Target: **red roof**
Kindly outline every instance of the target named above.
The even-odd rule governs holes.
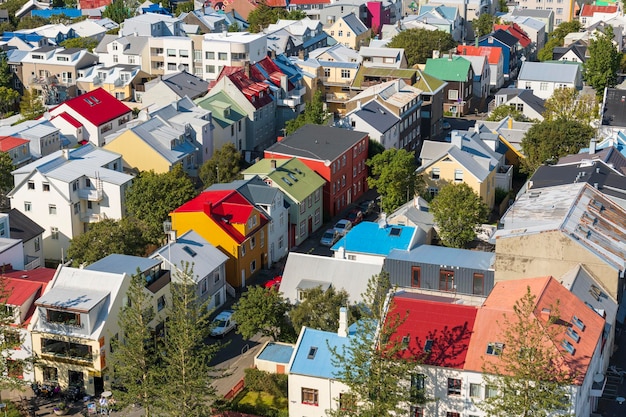
[[[474,46],[459,45],[457,48],[457,54],[461,55],[474,56],[487,56],[489,64],[497,65],[502,55],[502,49],[498,47]]]
[[[35,294],[42,290],[44,283],[30,281],[12,278],[6,278],[6,289],[10,294],[7,301],[7,304],[15,306],[21,306],[30,298]]]
[[[83,117],[92,124],[96,126],[100,126],[105,123],[122,116],[131,113],[131,109],[102,88],[99,88],[69,100],[50,110],[51,115],[59,115],[68,107],[72,109]]]
[[[273,101],[270,90],[269,85],[262,82],[257,82],[253,80],[245,74],[245,70],[241,67],[225,66],[222,70],[216,82],[225,77],[229,78],[236,88],[240,90],[255,107],[257,109],[261,108]],[[210,85],[209,89],[213,87]]]
[[[592,17],[596,13],[605,13],[609,14],[616,13],[618,10],[617,6],[604,6],[585,4],[582,9],[580,13],[580,17]]]
[[[250,71],[250,78],[256,82],[270,82],[277,87],[281,87],[281,78],[284,74],[271,58],[266,57],[251,66]],[[295,87],[288,79],[287,84],[287,91],[290,91]]]
[[[94,9],[107,6],[111,4],[113,0],[79,0],[80,8],[81,10],[88,9]]]
[[[7,152],[17,147],[29,142],[28,140],[11,136],[0,136],[0,151]]]
[[[423,357],[424,364],[450,368],[463,369],[468,348],[478,310],[476,307],[432,300],[432,297],[413,293],[403,293],[396,295],[393,299],[392,309],[388,319],[396,312],[402,318],[407,317],[392,337],[392,341],[401,341],[403,337],[409,336],[409,345],[405,351],[407,357],[411,355],[420,356],[425,354],[425,344],[430,340],[430,353]]]
[[[58,115],[53,117],[52,119],[59,117],[63,119],[69,123],[75,128],[79,128],[83,126],[80,122],[66,112],[63,112]]]
[[[286,7],[287,5],[287,1],[285,0],[266,0],[265,3],[267,6],[272,7]]]
[[[292,0],[288,3],[291,5],[304,5],[323,4],[329,4],[332,2],[329,0]]]
[[[532,41],[521,27],[515,23],[507,25],[502,24],[498,25],[499,24],[494,25],[494,31],[497,31],[499,29],[506,31],[512,35],[517,38],[521,46],[525,48],[529,46]]]

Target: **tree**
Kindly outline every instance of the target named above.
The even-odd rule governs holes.
[[[8,192],[12,189],[14,185],[13,176],[11,173],[15,168],[13,164],[12,158],[8,152],[0,152],[0,208],[10,208],[10,204],[7,196]],[[1,89],[0,87],[0,95],[1,93]]]
[[[483,372],[486,385],[498,387],[498,393],[477,404],[482,409],[490,416],[514,416],[527,417],[531,416],[544,417],[561,413],[562,406],[574,377],[567,368],[562,366],[562,355],[557,348],[562,337],[558,337],[561,332],[559,322],[558,302],[550,307],[550,318],[546,323],[539,321],[535,310],[537,306],[536,297],[527,286],[527,292],[522,298],[516,301],[512,313],[504,314],[502,322],[496,322],[499,328],[502,346],[498,351],[497,361],[484,361]]]
[[[366,179],[370,188],[376,188],[381,197],[381,210],[389,214],[413,197],[418,186],[418,177],[415,171],[416,167],[414,152],[409,152],[403,149],[390,148],[370,159],[366,163],[370,170],[371,176]]]
[[[596,37],[591,39],[588,49],[589,57],[583,65],[583,76],[586,83],[595,89],[597,95],[603,95],[605,87],[613,88],[617,83],[617,75],[620,65],[621,55],[613,43],[613,27],[607,26],[603,33],[598,33]]]
[[[142,274],[138,273],[133,275],[126,295],[129,302],[121,309],[118,321],[120,332],[118,337],[111,340],[112,348],[112,367],[114,371],[115,383],[114,387],[115,397],[122,408],[136,404],[142,406],[146,417],[151,416],[153,405],[160,395],[160,390],[164,388],[158,374],[158,355],[153,334],[153,329],[149,326],[155,317],[155,312],[153,306],[153,298],[147,291],[145,278]]]
[[[215,151],[211,159],[207,160],[200,168],[199,173],[199,177],[206,188],[216,183],[228,183],[241,177],[240,171],[241,171],[242,158],[241,154],[232,143],[227,143],[221,148]]]
[[[329,416],[375,417],[406,415],[408,404],[422,404],[426,401],[422,390],[411,389],[405,383],[415,371],[416,366],[422,361],[421,357],[403,349],[401,338],[394,337],[397,329],[407,317],[395,311],[393,303],[386,309],[386,299],[391,286],[386,271],[369,279],[366,292],[362,296],[363,302],[356,306],[359,319],[356,323],[356,332],[349,335],[346,344],[339,348],[331,347],[331,362],[338,371],[336,378],[348,387],[349,404],[328,412]],[[378,328],[379,323],[384,320],[386,324]]]
[[[102,13],[102,17],[109,18],[119,24],[123,22],[131,16],[130,10],[124,2],[124,0],[113,0],[105,9]]]
[[[89,230],[71,240],[67,254],[68,258],[72,259],[72,264],[76,267],[84,263],[93,263],[113,253],[140,256],[144,256],[146,251],[147,242],[144,236],[145,232],[142,224],[134,219],[124,218],[120,220],[110,219],[105,219],[99,222],[91,224]]]
[[[324,107],[323,95],[321,90],[317,90],[314,95],[312,100],[305,104],[305,110],[294,119],[287,121],[285,125],[285,134],[290,135],[306,124],[310,124],[323,125],[327,123],[329,117]]]
[[[237,32],[241,31],[241,28],[238,22],[233,22],[232,24],[228,26],[228,32]]]
[[[338,291],[331,287],[324,291],[320,286],[307,291],[306,299],[299,303],[289,312],[290,319],[295,329],[299,329],[304,326],[327,331],[336,331],[339,321],[339,308],[347,305],[349,295],[344,289]]]
[[[486,13],[482,13],[476,21],[475,20],[474,29],[478,31],[478,36],[483,36],[493,32],[493,27],[497,20],[496,16]]]
[[[185,264],[175,272],[170,285],[171,291],[171,302],[167,310],[165,341],[160,366],[163,373],[165,387],[157,398],[156,403],[163,415],[174,417],[195,417],[206,416],[216,395],[212,383],[212,369],[209,364],[219,345],[209,345],[204,342],[210,331],[209,309],[207,303],[201,303],[197,295],[197,285],[194,279],[193,266]]]
[[[439,30],[434,31],[430,31],[426,29],[418,28],[420,29],[409,29],[401,32],[392,38],[388,45],[391,48],[404,48],[409,67],[411,67],[416,64],[425,64],[428,58],[432,58],[432,51],[448,51],[456,47],[456,43],[450,34]]]
[[[16,326],[16,319],[14,306],[9,305],[8,301],[12,291],[8,286],[7,278],[2,274],[0,277],[0,390],[15,389],[21,389],[25,384],[22,378],[23,370],[29,370],[32,366],[32,360],[18,358],[13,356],[13,351],[21,346],[24,341],[24,339]]]
[[[521,142],[522,151],[526,157],[522,161],[521,171],[531,174],[541,165],[546,162],[555,162],[562,156],[578,153],[580,149],[588,144],[590,139],[594,136],[594,131],[592,127],[573,120],[561,121],[563,120],[545,121],[533,125],[526,133]]]
[[[18,92],[11,88],[0,86],[0,115],[3,115],[12,111],[16,109],[16,105],[19,101],[20,96]]]
[[[489,121],[499,121],[507,117],[512,117],[516,121],[526,122],[528,119],[523,113],[513,107],[509,105],[504,104],[495,108],[489,115],[487,119]]]
[[[563,45],[564,39],[567,34],[580,31],[581,27],[580,21],[576,21],[566,22],[561,23],[549,36],[548,40],[542,49],[538,53],[538,58],[540,61],[553,60],[553,50],[555,47],[559,47]]]
[[[473,190],[465,183],[451,183],[442,187],[430,204],[430,210],[433,214],[434,219],[438,229],[438,234],[444,246],[458,248],[462,248],[476,237],[476,227],[487,220],[488,208],[477,193]]]
[[[2,49],[0,52],[0,87],[8,88],[12,87],[13,74],[10,68],[8,61],[6,52]]]
[[[148,243],[157,244],[164,238],[163,229],[163,223],[168,217],[170,212],[189,200],[196,195],[194,184],[183,170],[181,165],[177,163],[169,172],[157,174],[152,171],[141,172],[134,180],[132,186],[126,191],[126,208],[129,215],[141,221],[145,226],[145,238]]]
[[[61,46],[62,46],[68,49],[71,48],[79,48],[88,50],[91,53],[98,43],[95,39],[86,37],[76,37],[78,38],[73,38],[65,40],[66,41],[61,42]]]
[[[23,94],[22,98],[20,102],[20,110],[23,120],[32,120],[37,118],[44,114],[47,110],[46,106],[43,103],[40,96],[36,96],[31,89],[25,88]]]
[[[569,121],[567,120],[577,121],[584,124],[588,124],[593,120],[598,118],[598,102],[597,97],[591,94],[585,94],[573,88],[559,88],[554,91],[551,97],[546,100],[544,104],[545,110],[543,114],[544,120],[552,121],[556,120]]]
[[[233,317],[238,325],[237,333],[241,334],[245,339],[249,339],[259,332],[266,336],[270,336],[274,340],[278,340],[281,334],[281,329],[286,328],[286,314],[289,308],[287,303],[279,292],[274,288],[267,289],[259,286],[254,286],[249,288],[247,292],[243,293],[238,303],[234,305],[234,312]]]
[[[41,17],[37,16],[25,16],[20,19],[16,29],[20,30],[27,29],[32,29],[40,27],[47,24],[48,22],[47,20]]]
[[[193,11],[195,8],[194,1],[192,0],[193,1],[189,1],[181,3],[177,3],[175,10],[175,15],[178,16],[182,13],[187,13]]]
[[[285,9],[281,8],[269,7],[264,0],[258,4],[256,8],[249,13],[248,18],[249,27],[248,30],[252,33],[256,33],[260,32],[271,24],[275,23],[280,19],[300,20],[307,16],[301,11],[289,12]]]

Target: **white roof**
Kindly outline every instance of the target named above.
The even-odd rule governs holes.
[[[258,34],[254,34],[247,32],[227,32],[225,33],[208,33],[203,35],[205,42],[209,41],[218,42],[241,43],[250,43],[262,38],[266,37],[266,35],[262,33]]]
[[[87,19],[82,21],[74,23],[69,25],[69,28],[73,29],[79,37],[92,37],[104,33],[108,30],[103,26],[95,21],[96,20]]]

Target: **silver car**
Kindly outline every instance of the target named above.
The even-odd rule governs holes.
[[[320,240],[320,244],[326,246],[330,247],[331,246],[340,238],[340,235],[334,230],[336,229],[327,229],[324,234]]]

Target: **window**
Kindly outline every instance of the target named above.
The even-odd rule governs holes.
[[[40,251],[41,247],[40,239],[38,236],[34,241],[34,248],[36,252]]]
[[[176,55],[176,50],[174,49],[167,49],[167,56],[170,57],[175,57]]]
[[[498,394],[498,392],[497,387],[488,385],[485,388],[485,399],[496,397]]]
[[[177,67],[175,63],[168,63],[167,66],[168,70],[173,71],[177,69]]]
[[[476,383],[470,383],[470,392],[469,394],[471,398],[482,398],[481,391],[481,385]]]
[[[320,200],[321,194],[321,189],[318,188],[314,193],[314,201],[317,202]]]
[[[411,287],[415,287],[419,288],[421,285],[421,267],[417,266],[413,266],[412,269]]]
[[[256,260],[253,260],[250,264],[250,269],[251,273],[254,273],[256,270]]]
[[[459,95],[458,94],[458,90],[454,89],[452,89],[448,91],[448,99],[451,100],[458,100]]]
[[[440,271],[439,290],[444,291],[452,291],[454,288],[454,271],[450,270],[446,270],[442,269]]]
[[[250,242],[250,247],[252,251],[255,248],[256,244],[256,240],[255,236],[252,236]]]
[[[341,72],[341,78],[350,78],[351,76],[351,71],[346,69],[342,69]]]
[[[314,405],[317,406],[318,404],[318,390],[307,388],[302,388],[301,391],[301,400],[302,404]]]
[[[205,55],[206,59],[211,59],[211,60],[215,59],[215,52],[206,52]]]
[[[530,82],[526,82],[525,85],[525,89],[532,89],[532,83]]]
[[[245,245],[245,241],[241,246],[241,253],[242,257],[245,256],[246,252]]]
[[[58,227],[51,227],[51,239],[56,240],[60,239],[59,238],[59,232]]]
[[[225,61],[227,60],[227,53],[223,52],[219,52],[218,55],[218,60]]]
[[[78,214],[80,210],[80,203],[75,203],[73,207],[74,209],[74,214]]]
[[[309,195],[307,199],[307,205],[310,209],[312,206],[312,195]]]
[[[207,292],[208,288],[208,279],[204,279],[202,280],[201,289],[201,294],[205,294]]]
[[[343,36],[343,31],[341,30],[338,31],[338,36],[341,37]]]
[[[45,366],[43,366],[43,378],[44,382],[57,382],[58,380],[58,373],[57,368],[53,367]]]
[[[206,72],[209,73],[215,73],[215,66],[213,65],[206,65]]]
[[[472,293],[475,295],[484,295],[484,274],[478,273],[474,273],[473,276],[473,287]]]
[[[43,191],[45,192],[49,192],[50,190],[50,184],[48,183],[43,183],[42,186]]]
[[[459,379],[452,378],[448,378],[448,395],[461,395],[461,380]]]
[[[320,223],[321,221],[321,213],[320,208],[318,208],[315,210],[314,217],[314,222],[316,225]]]
[[[160,311],[164,309],[166,304],[165,297],[163,294],[162,296],[158,298],[157,303],[157,311]]]
[[[541,82],[540,85],[540,91],[547,91],[548,89],[548,83],[546,82]]]
[[[556,10],[556,14],[560,15],[563,14],[563,8],[557,8]]]
[[[412,400],[417,402],[422,400],[423,395],[422,395],[425,389],[425,375],[421,374],[412,374],[411,377],[411,388],[410,386],[411,391],[410,395]]]
[[[189,51],[187,50],[179,50],[179,56],[183,58],[188,58],[189,56]]]
[[[264,247],[265,239],[265,234],[264,230],[261,230],[260,233],[260,246],[263,247]]]
[[[219,272],[217,271],[215,271],[214,274],[214,283],[218,283],[219,282],[221,277]]]
[[[34,181],[29,181],[27,187],[29,190],[33,190],[35,189],[35,185]]]
[[[302,221],[300,224],[300,236],[303,237],[306,235],[306,221]]]
[[[282,249],[284,243],[284,239],[283,236],[280,236],[279,238],[278,245],[279,249]]]
[[[491,342],[493,343],[488,343],[487,347],[486,352],[488,355],[497,356],[501,355],[502,351],[503,351],[504,345],[503,343]]]
[[[456,412],[446,412],[446,417],[460,417],[460,413]]]
[[[51,215],[55,215],[57,214],[57,210],[56,205],[51,205],[53,204],[49,205],[49,214]]]
[[[463,182],[463,170],[459,169],[455,169],[454,176],[455,181]]]
[[[26,212],[30,212],[32,210],[32,206],[31,202],[24,202],[24,211]]]
[[[438,168],[432,168],[431,173],[431,179],[436,180],[438,180],[440,177],[440,169]]]
[[[329,68],[325,68],[324,71],[324,77],[328,77],[327,78],[331,76],[331,72]]]
[[[411,405],[410,408],[410,412],[409,417],[422,417],[424,416],[424,412],[423,408],[419,406],[415,406]]]

